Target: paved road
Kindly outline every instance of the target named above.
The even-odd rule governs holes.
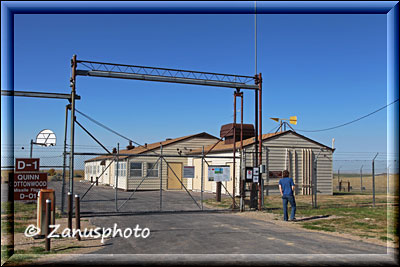
[[[99,254],[387,254],[386,247],[315,232],[304,231],[288,227],[283,228],[274,223],[238,216],[229,212],[217,212],[206,209],[202,212],[198,212],[199,208],[186,192],[163,192],[163,204],[164,210],[176,210],[181,212],[145,213],[145,211],[157,211],[159,207],[159,191],[146,192],[136,191],[133,200],[129,201],[120,214],[115,213],[115,190],[105,187],[93,187],[82,201],[81,209],[84,216],[89,217],[92,224],[101,227],[112,227],[116,222],[119,229],[134,228],[138,225],[142,228],[150,228],[150,236],[146,239],[133,237],[127,238],[117,237],[106,240],[107,246],[94,253]],[[88,188],[89,184],[76,182],[74,191],[81,194]],[[131,192],[117,191],[120,199],[127,199]],[[59,193],[60,183],[49,183],[49,188],[55,188]],[[193,193],[193,197],[198,200],[201,194]],[[204,194],[206,199],[214,196],[210,194]],[[120,200],[119,205],[124,201]]]
[[[143,211],[157,211],[159,207],[159,192],[137,192],[133,201],[129,201],[120,214],[115,212],[115,190],[104,187],[94,187],[82,201],[81,209],[84,216],[88,217],[93,225],[100,227],[112,227],[116,222],[119,229],[134,228],[138,225],[142,228],[150,228],[150,235],[147,239],[133,237],[127,238],[118,237],[106,239],[106,246],[94,254],[272,254],[387,254],[387,249],[385,247],[325,234],[295,229],[290,227],[284,228],[274,223],[238,216],[229,212],[217,212],[207,209],[203,212],[198,212],[198,207],[185,192],[163,192],[164,200],[163,204],[166,210],[178,210],[182,212],[148,213]],[[60,182],[50,182],[48,187],[56,189],[57,193],[57,205],[60,206]],[[88,188],[88,184],[76,182],[75,191],[81,194]],[[126,199],[132,192],[118,192],[122,199]],[[199,194],[193,193],[194,198],[199,199]],[[205,194],[205,198],[213,197],[209,194]]]

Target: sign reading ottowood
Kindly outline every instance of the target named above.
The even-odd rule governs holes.
[[[32,172],[30,173],[14,173],[14,200],[37,200],[37,195],[40,189],[47,189],[47,173],[37,173]]]

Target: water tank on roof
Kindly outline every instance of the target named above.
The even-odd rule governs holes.
[[[235,129],[231,129],[233,128],[233,123],[229,123],[231,124],[226,124],[221,126],[220,135],[221,138],[225,136],[224,140],[226,145],[227,144],[232,144],[234,141],[234,130],[236,134],[235,142],[236,141],[240,141],[241,133],[241,126],[240,122],[239,125],[237,122]],[[255,136],[254,125],[252,124],[243,124],[243,140],[250,138]]]

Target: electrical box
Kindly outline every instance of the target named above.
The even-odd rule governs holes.
[[[260,165],[260,172],[261,174],[266,173],[266,165]]]
[[[246,167],[245,170],[246,170],[245,179],[246,182],[253,182],[253,167]]]

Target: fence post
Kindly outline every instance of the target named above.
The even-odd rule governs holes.
[[[373,207],[375,207],[375,160],[378,155],[378,152],[373,159],[372,162],[372,178],[373,194]]]
[[[76,194],[75,197],[75,217],[76,221],[75,222],[77,231],[78,229],[79,231],[81,227],[80,224],[80,202],[79,195]],[[79,242],[81,240],[79,232],[78,233],[76,237]]]
[[[201,168],[201,208],[203,211],[203,195],[204,173],[204,145],[202,148]]]
[[[160,166],[160,211],[162,211],[162,167],[163,163],[162,156],[163,152],[162,145],[160,145],[160,160],[161,158],[160,163],[161,161]]]
[[[50,250],[50,238],[48,237],[50,233],[51,215],[51,201],[50,199],[46,199],[46,209],[45,232],[46,237],[45,242],[45,250],[48,251]]]
[[[72,232],[72,193],[70,192],[68,192],[67,199],[68,203],[67,207],[68,219],[68,227]]]
[[[361,186],[360,191],[363,192],[363,188],[362,177],[362,172],[363,164],[360,169],[360,182]]]
[[[388,163],[387,170],[387,196],[388,196],[390,192],[389,187],[389,176],[390,170],[390,166]]]

